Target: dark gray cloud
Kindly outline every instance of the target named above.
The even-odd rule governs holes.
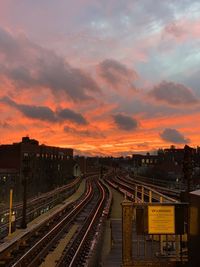
[[[45,106],[41,106],[23,105],[17,105],[18,109],[27,117],[30,118],[43,120],[52,122],[56,121],[55,115],[53,111],[49,108]]]
[[[70,121],[78,124],[83,125],[87,124],[87,122],[84,117],[80,114],[73,111],[69,109],[60,109],[55,112],[51,109],[49,107],[43,106],[26,105],[17,103],[8,97],[4,97],[0,99],[0,102],[4,103],[19,110],[23,115],[29,118],[34,119],[42,120],[50,122]]]
[[[56,121],[56,118],[54,112],[49,108],[45,106],[36,106],[30,105],[18,104],[14,101],[7,97],[3,97],[5,98],[1,98],[0,101],[9,105],[15,108],[20,111],[23,115],[29,118],[43,120],[52,122]]]
[[[178,144],[185,144],[190,142],[190,140],[188,138],[184,137],[185,136],[175,129],[167,128],[166,128],[161,134],[160,132],[160,137],[165,141]]]
[[[117,115],[113,115],[114,122],[115,122],[119,129],[125,130],[128,131],[136,129],[138,127],[138,123],[137,120],[136,120],[129,116],[121,114],[115,114]]]
[[[54,52],[41,47],[31,42],[25,36],[13,37],[11,34],[0,28],[0,75],[3,75],[10,79],[17,88],[32,88],[34,87],[39,88],[41,87],[50,89],[53,94],[56,95],[63,93],[74,101],[87,100],[93,98],[95,93],[100,92],[100,88],[94,80],[90,76],[80,69],[71,66],[61,57]]]
[[[125,80],[130,82],[130,86],[137,77],[137,75],[135,71],[128,68],[123,64],[115,60],[111,59],[106,59],[99,64],[100,75],[108,82],[114,85],[118,84],[118,83],[123,81],[125,78]]]
[[[153,97],[157,100],[159,100],[167,102],[169,104],[175,105],[184,104],[194,104],[198,103],[199,100],[195,96],[191,90],[182,84],[180,84],[172,82],[162,81],[161,83],[155,86],[154,87],[150,92],[149,95]]]
[[[57,111],[57,114],[60,119],[66,120],[66,119],[71,121],[73,122],[77,122],[75,123],[80,124],[84,125],[88,123],[87,122],[85,118],[79,113],[77,113],[69,109],[62,109]]]

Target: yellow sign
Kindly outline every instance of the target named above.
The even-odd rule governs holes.
[[[151,234],[175,234],[175,211],[174,206],[166,206],[158,205],[154,206],[152,205],[148,206],[148,233]]]

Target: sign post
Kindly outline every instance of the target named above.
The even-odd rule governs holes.
[[[132,251],[132,233],[133,215],[133,202],[130,201],[126,199],[126,196],[125,198],[121,204],[122,206],[122,262],[123,262],[122,266],[125,267],[131,267],[133,266]]]
[[[163,235],[160,235],[160,252],[162,256],[163,254]],[[163,203],[163,198],[161,195],[160,199],[160,203]]]

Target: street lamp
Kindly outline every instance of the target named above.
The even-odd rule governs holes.
[[[22,171],[23,175],[22,183],[23,187],[23,204],[22,215],[21,228],[24,229],[27,227],[26,219],[26,215],[27,199],[27,181],[29,176],[30,170],[30,159],[28,154],[26,155],[24,155],[23,163],[23,167]]]

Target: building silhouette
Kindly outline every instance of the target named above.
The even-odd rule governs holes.
[[[69,148],[63,148],[44,145],[35,140],[28,137],[23,137],[21,142],[17,143],[2,145],[0,147],[0,200],[7,200],[8,198],[10,188],[13,188],[14,192],[14,200],[19,202],[22,198],[22,188],[23,170],[24,158],[28,159],[30,170],[28,180],[28,197],[30,197],[50,190],[56,187],[67,183],[69,179],[74,177],[74,170],[75,168],[78,175],[77,165],[73,158],[73,149]]]

